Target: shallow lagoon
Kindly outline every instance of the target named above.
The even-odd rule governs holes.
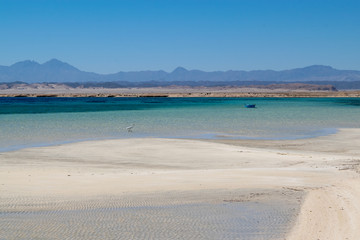
[[[0,151],[12,150],[20,148],[86,140],[99,139],[140,137],[192,138],[245,139],[293,139],[313,137],[335,133],[337,128],[360,128],[360,99],[354,98],[0,98]],[[128,133],[125,128],[135,122],[134,132]],[[256,105],[256,109],[248,109],[243,106],[250,103]]]

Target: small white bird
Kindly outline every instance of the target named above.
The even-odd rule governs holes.
[[[126,129],[128,132],[132,132],[133,129],[135,125],[134,123],[130,126],[126,127]]]

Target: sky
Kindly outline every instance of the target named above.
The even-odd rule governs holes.
[[[244,70],[284,70],[318,64],[331,66],[338,69],[360,70],[360,0],[168,0],[0,0],[0,65],[8,66],[18,61],[33,60],[42,63],[54,58],[68,63],[82,70],[100,73],[114,73],[120,71],[159,70],[171,71],[179,66],[207,71]]]

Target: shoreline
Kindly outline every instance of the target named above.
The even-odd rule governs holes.
[[[273,89],[275,90],[251,88],[223,87],[206,88],[208,87],[192,88],[181,87],[175,88],[155,88],[116,88],[112,89],[100,88],[89,88],[67,89],[18,89],[0,90],[0,97],[171,97],[175,98],[192,97],[209,97],[222,98],[226,97],[233,98],[305,98],[352,97],[360,97],[360,90],[321,91],[305,90]]]
[[[40,202],[40,208],[52,202],[71,200],[78,201],[80,205],[87,199],[96,199],[103,196],[124,198],[140,194],[147,197],[155,193],[160,204],[168,198],[181,202],[208,201],[212,199],[245,201],[261,201],[278,196],[288,201],[298,201],[299,215],[286,239],[306,239],[317,237],[321,239],[359,239],[360,231],[357,227],[360,223],[360,211],[357,203],[360,197],[359,160],[360,129],[341,129],[335,134],[311,139],[289,140],[196,140],[174,139],[125,139],[82,142],[46,147],[32,148],[0,153],[1,166],[0,171],[1,189],[0,209],[26,210],[26,207],[33,207],[36,202]],[[301,194],[293,198],[285,193]],[[172,199],[170,192],[176,193]],[[302,201],[300,196],[305,196]]]
[[[157,98],[155,97],[164,98],[356,98],[360,97],[360,91],[339,91],[337,92],[229,92],[199,92],[171,93],[167,92],[161,93],[157,92],[151,93],[84,93],[23,93],[4,93],[0,92],[0,97],[45,97],[74,98],[82,97],[111,98],[127,98],[150,97]]]
[[[322,134],[315,135],[311,135],[304,137],[294,137],[272,138],[238,137],[216,137],[216,134],[212,137],[200,137],[204,135],[199,135],[199,137],[185,137],[187,136],[179,137],[163,137],[159,136],[137,137],[138,136],[130,137],[111,137],[95,138],[79,139],[60,141],[55,142],[51,143],[40,143],[25,145],[12,146],[5,148],[0,148],[0,153],[19,151],[19,150],[43,147],[60,146],[58,145],[71,144],[85,142],[112,140],[136,139],[140,138],[145,139],[169,139],[192,140],[201,141],[216,142],[230,144],[241,142],[245,144],[248,142],[267,141],[271,142],[280,141],[291,141],[311,139],[329,136],[337,133],[340,130],[337,128],[324,128],[324,131],[321,130]],[[205,136],[210,136],[208,134]]]

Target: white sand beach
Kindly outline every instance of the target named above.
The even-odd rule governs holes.
[[[100,205],[112,199],[123,199],[129,206],[136,205],[147,206],[146,202],[136,202],[147,198],[151,205],[188,204],[203,202],[274,202],[278,201],[293,206],[296,217],[287,230],[286,239],[360,239],[360,180],[359,176],[360,150],[360,129],[340,129],[337,134],[310,139],[272,141],[248,140],[222,140],[210,141],[148,138],[140,139],[124,139],[82,142],[55,146],[32,148],[0,153],[0,212],[45,210],[53,207],[75,209],[82,206],[82,202],[96,200]],[[271,239],[263,236],[259,234],[258,239]],[[6,223],[2,222],[0,226],[4,229]]]

